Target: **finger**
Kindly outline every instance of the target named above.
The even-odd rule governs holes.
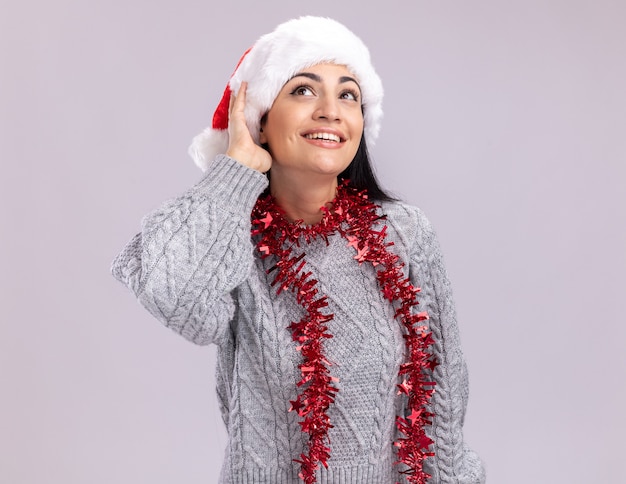
[[[238,93],[237,100],[242,106],[242,109],[245,105],[247,89],[247,82],[243,81],[240,87],[240,89]]]
[[[230,117],[233,111],[235,100],[236,97],[232,91],[231,91],[229,99],[229,106],[228,110],[229,116]]]
[[[229,102],[229,117],[235,114],[239,116],[243,116],[245,104],[247,83],[243,81],[238,92],[236,95],[231,94]]]

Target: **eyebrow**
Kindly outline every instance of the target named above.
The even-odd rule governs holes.
[[[317,82],[322,83],[322,78],[318,75],[313,73],[307,72],[302,72],[294,75],[290,80],[299,77],[305,77]],[[339,84],[350,82],[354,82],[359,88],[361,90],[359,83],[353,77],[347,76],[341,76],[339,79]]]

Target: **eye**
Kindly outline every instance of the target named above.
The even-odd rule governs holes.
[[[349,89],[344,91],[340,94],[340,99],[346,100],[357,101],[358,101],[359,97],[359,93],[354,90]]]
[[[314,95],[314,93],[311,87],[307,85],[298,85],[291,93],[292,95],[301,96],[310,96]]]

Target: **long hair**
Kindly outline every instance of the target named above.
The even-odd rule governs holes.
[[[354,158],[350,164],[338,177],[341,181],[345,179],[349,180],[349,186],[353,187],[359,190],[366,190],[371,199],[381,201],[392,201],[396,199],[383,190],[377,178],[370,160],[370,156],[366,145],[365,136],[362,136],[360,143]]]

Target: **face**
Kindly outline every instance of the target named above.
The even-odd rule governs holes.
[[[354,77],[345,66],[332,64],[320,64],[306,68],[297,74],[284,85],[262,123],[260,137],[260,141],[267,144],[272,157],[272,172],[280,170],[291,175],[308,175],[317,174],[338,176],[350,163],[356,154],[363,132],[363,120],[360,88]]]

